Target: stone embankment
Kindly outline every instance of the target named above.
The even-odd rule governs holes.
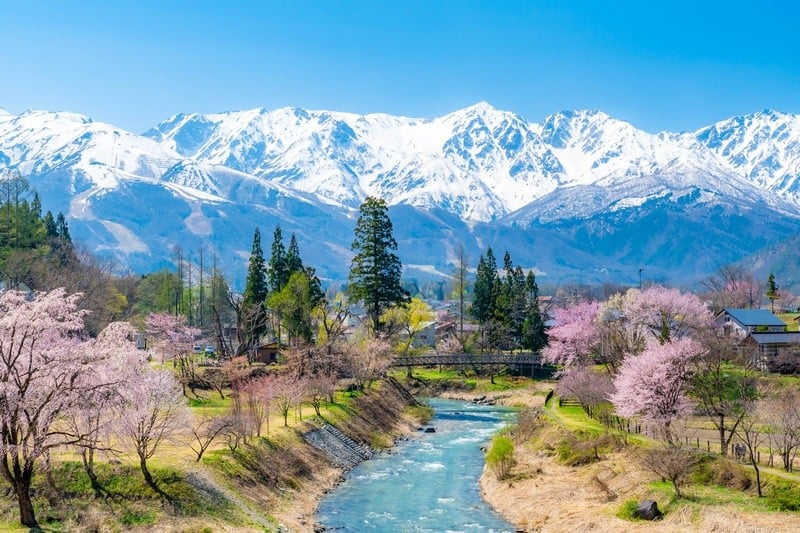
[[[375,452],[366,444],[357,442],[345,435],[334,426],[327,424],[319,428],[306,433],[302,436],[308,443],[325,454],[336,467],[348,470],[364,460],[370,459]]]

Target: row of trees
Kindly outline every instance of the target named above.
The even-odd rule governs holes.
[[[500,276],[491,246],[485,254],[480,256],[474,283],[471,313],[480,325],[480,348],[485,351],[522,348],[539,352],[547,343],[546,318],[539,305],[539,291],[535,276],[531,269],[526,275],[520,266],[514,266],[510,254],[506,251],[503,258],[504,276]]]
[[[99,449],[112,450],[112,445],[102,437],[112,433],[117,437],[113,441],[125,445],[138,456],[141,469],[146,481],[157,490],[146,464],[157,448],[188,415],[187,406],[170,371],[151,369],[132,342],[134,330],[126,323],[111,323],[93,338],[86,335],[84,319],[87,313],[78,306],[79,295],[69,295],[61,288],[48,293],[41,293],[32,298],[25,292],[7,291],[0,295],[0,453],[0,474],[11,486],[18,502],[21,524],[31,527],[38,527],[29,491],[36,465],[54,450],[65,447],[78,447],[90,478],[96,484],[93,472],[94,452]]]
[[[680,440],[675,431],[676,422],[701,413],[717,431],[721,454],[727,455],[735,438],[745,444],[756,473],[759,492],[760,478],[756,459],[765,434],[778,447],[786,469],[790,469],[800,441],[800,413],[797,406],[786,402],[786,398],[797,398],[794,392],[768,385],[758,370],[759,358],[714,325],[712,314],[695,295],[654,285],[644,290],[630,289],[603,302],[580,301],[554,311],[554,327],[549,331],[550,343],[543,353],[544,360],[562,366],[558,388],[561,395],[576,397],[587,412],[595,416],[609,412],[604,406],[611,406],[618,416],[640,421],[659,431],[669,445],[677,445]],[[597,371],[597,364],[606,369],[602,372]]]

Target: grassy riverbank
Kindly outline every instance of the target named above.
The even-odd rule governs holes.
[[[615,433],[587,417],[579,407],[560,407],[554,399],[546,407],[543,401],[534,406],[535,416],[525,417],[529,427],[515,429],[515,465],[506,479],[499,480],[486,469],[481,480],[482,493],[486,501],[523,531],[551,532],[572,531],[612,532],[623,531],[673,532],[698,531],[785,531],[793,529],[798,517],[796,513],[777,511],[781,497],[798,497],[800,477],[774,469],[761,468],[767,487],[765,493],[777,496],[758,498],[754,492],[751,468],[712,454],[702,454],[679,498],[670,484],[642,466],[643,453],[657,445],[645,437]],[[631,505],[646,499],[654,499],[666,516],[656,522],[633,521],[630,516]],[[779,494],[783,486],[789,494]]]
[[[175,442],[160,452],[148,463],[162,494],[157,494],[144,481],[133,455],[104,457],[95,465],[101,494],[95,492],[77,454],[67,453],[52,458],[49,474],[42,464],[35,477],[32,491],[37,512],[43,531],[89,532],[146,531],[195,533],[223,531],[312,531],[313,515],[319,499],[341,479],[341,470],[333,467],[328,459],[302,439],[302,433],[330,422],[356,441],[367,442],[376,447],[390,446],[396,438],[416,428],[420,421],[430,416],[429,411],[413,404],[413,398],[389,381],[381,381],[366,393],[338,393],[334,403],[324,405],[319,417],[309,405],[289,419],[294,423],[285,428],[280,416],[270,421],[269,432],[233,449],[220,440],[197,463],[188,445]],[[18,509],[12,493],[0,492],[0,531],[29,531],[18,526]],[[225,409],[224,402],[210,395],[205,401],[193,401],[195,411]]]

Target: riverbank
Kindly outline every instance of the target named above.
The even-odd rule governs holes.
[[[330,421],[343,433],[355,441],[367,443],[378,448],[388,448],[398,439],[416,430],[426,414],[415,408],[416,400],[393,379],[380,381],[378,388],[359,398],[345,416]],[[280,499],[272,499],[273,510],[272,515],[283,531],[302,533],[314,531],[317,527],[314,518],[321,499],[342,481],[344,470],[331,465],[330,459],[307,443],[301,440],[291,447],[294,451],[304,455],[303,460],[307,466],[292,488],[283,487]],[[297,432],[302,433],[315,428],[309,424]]]
[[[675,501],[671,487],[658,485],[659,477],[641,466],[640,448],[626,445],[619,450],[601,454],[601,460],[584,466],[566,466],[558,462],[553,450],[555,442],[544,448],[528,443],[518,444],[515,449],[515,465],[508,480],[499,481],[486,467],[480,480],[481,493],[485,501],[521,531],[542,533],[562,531],[612,533],[624,531],[658,533],[675,532],[764,532],[793,530],[797,515],[792,513],[771,512],[752,504],[753,495],[736,489],[713,489],[698,485],[685,489],[686,495],[683,499]],[[663,519],[653,522],[631,521],[618,516],[625,502],[655,499],[663,510],[665,504],[670,507]],[[542,431],[554,430],[551,419]],[[544,407],[543,399],[537,404],[533,407]],[[720,504],[720,494],[726,499]]]
[[[529,532],[554,533],[565,531],[603,533],[615,533],[621,531],[663,533],[694,532],[720,532],[745,533],[792,530],[796,516],[788,513],[749,512],[737,505],[727,506],[703,506],[698,495],[696,504],[691,501],[674,508],[661,520],[653,522],[632,522],[615,516],[625,501],[632,499],[639,501],[657,496],[648,487],[649,483],[656,480],[653,474],[638,468],[636,459],[625,453],[613,454],[600,463],[586,467],[569,467],[557,464],[554,459],[527,449],[517,453],[516,478],[510,481],[499,481],[486,470],[480,481],[483,497],[491,506],[521,531]],[[616,495],[611,500],[608,491]],[[594,480],[601,479],[604,487]]]

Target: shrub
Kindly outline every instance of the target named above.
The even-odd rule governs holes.
[[[770,487],[767,492],[767,498],[768,504],[776,510],[785,511],[796,511],[800,510],[800,488],[796,483],[780,480]]]
[[[556,452],[559,462],[568,466],[579,466],[593,463],[601,459],[600,454],[602,452],[606,453],[619,449],[622,445],[620,439],[612,434],[608,433],[599,434],[589,433],[580,433],[576,434],[570,434],[561,439],[556,447]]]
[[[541,417],[541,409],[537,407],[523,410],[518,414],[517,421],[510,433],[516,443],[528,442],[533,436],[543,425]]]
[[[664,448],[649,449],[644,452],[642,458],[642,465],[646,468],[664,479],[671,482],[678,498],[682,497],[680,489],[686,482],[698,461],[699,457],[695,451],[682,448],[669,446]]]
[[[492,441],[486,457],[486,463],[492,470],[499,481],[507,478],[514,463],[514,444],[510,437],[503,435],[497,435]]]
[[[600,459],[594,447],[586,444],[588,442],[578,440],[571,435],[561,440],[556,447],[556,452],[559,462],[568,466],[578,466],[590,464]]]
[[[624,502],[622,506],[617,513],[617,517],[630,521],[638,519],[637,518],[638,501],[634,499],[629,499]]]
[[[707,456],[702,458],[692,472],[691,478],[694,483],[709,485],[715,485],[738,490],[748,490],[752,485],[753,481],[748,473],[741,466],[727,458]]]

